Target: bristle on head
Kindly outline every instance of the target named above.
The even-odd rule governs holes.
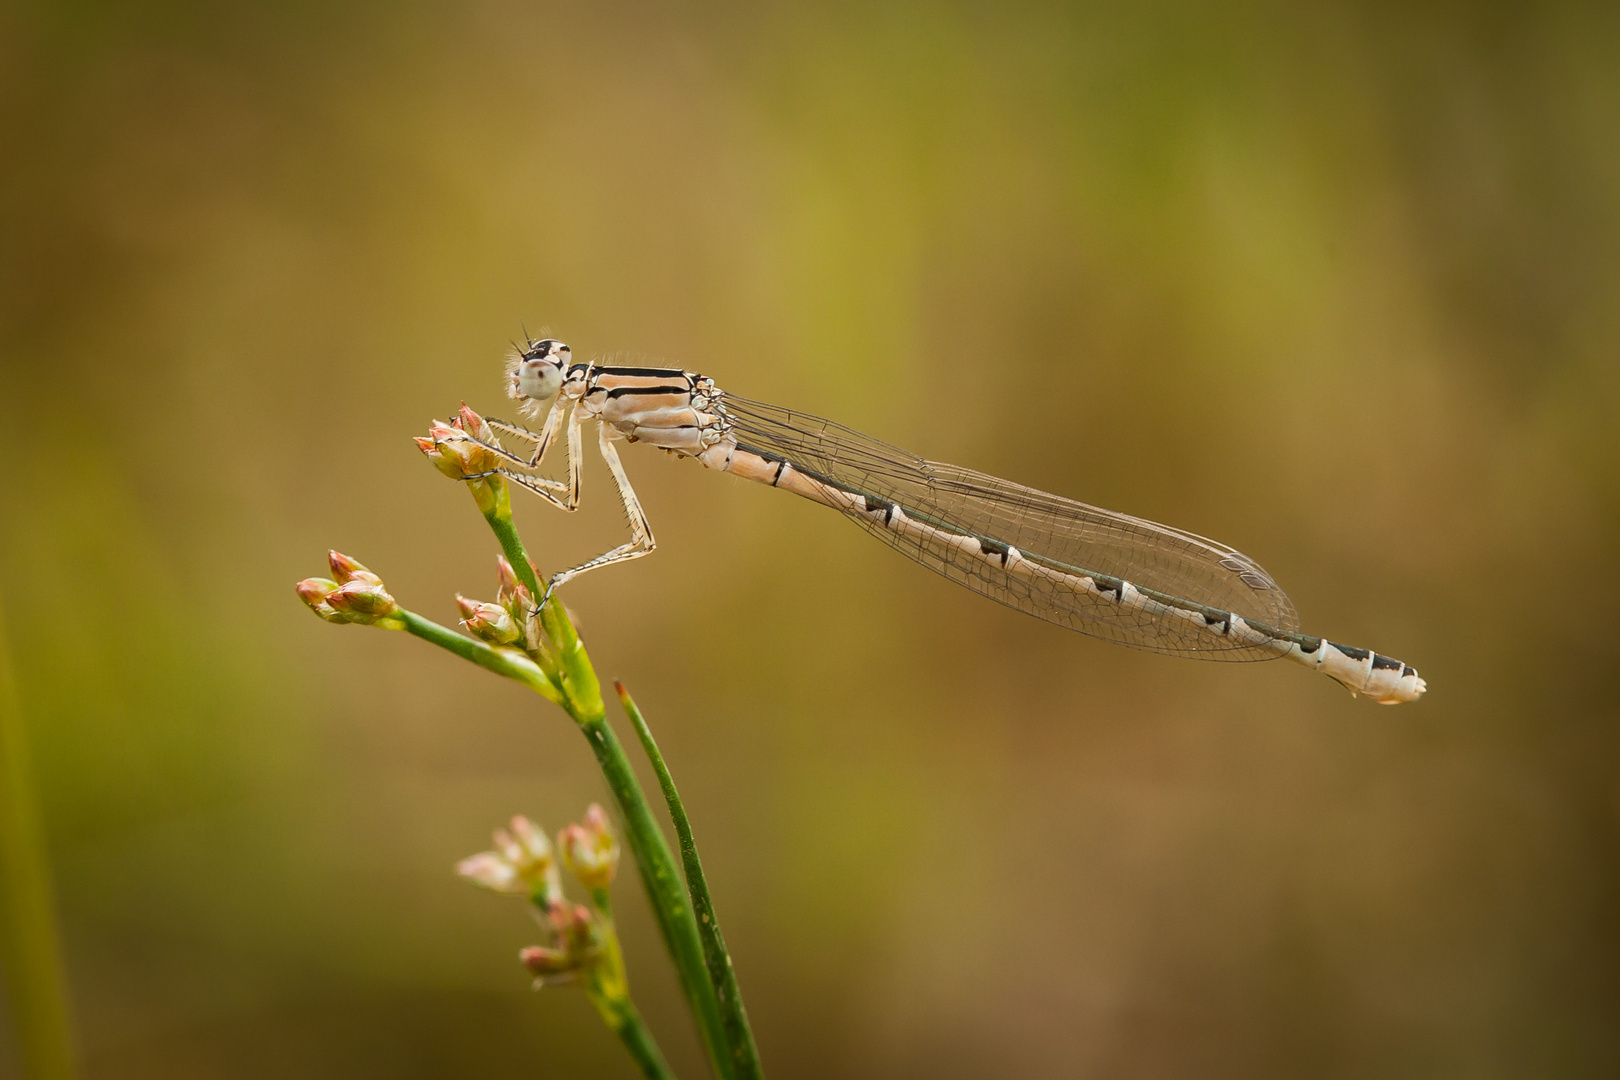
[[[505,369],[507,395],[520,403],[520,412],[529,417],[537,417],[548,408],[561,387],[569,360],[569,350],[566,344],[545,336],[536,341],[525,332],[525,346],[513,345]]]
[[[507,397],[520,401],[524,400],[524,396],[519,389],[518,378],[523,358],[523,354],[521,350],[514,349],[509,355],[505,366]]]

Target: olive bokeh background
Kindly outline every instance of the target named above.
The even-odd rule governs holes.
[[[684,793],[771,1076],[1611,1076],[1620,1071],[1620,644],[1620,57],[1620,14],[1596,4],[681,5],[11,4],[0,16],[0,384],[8,427],[0,490],[0,584],[42,796],[88,1077],[629,1076],[629,1064],[577,992],[530,993],[514,954],[535,935],[522,910],[456,881],[449,868],[518,810],[556,829],[605,794],[578,734],[546,703],[403,636],[318,623],[291,593],[334,546],[375,568],[406,605],[450,623],[453,592],[492,595],[495,547],[466,495],[427,466],[408,438],[461,403],[503,416],[501,365],[510,339],[548,326],[583,358],[613,353],[698,369],[738,393],[818,412],[919,452],[1223,539],[1257,558],[1292,594],[1307,629],[1410,661],[1432,686],[1420,704],[1380,709],[1294,666],[1203,664],[1125,651],[1008,612],[912,565],[824,509],[634,447],[624,454],[661,543],[654,557],[577,581],[567,592],[603,677],[624,677],[651,718]],[[636,884],[620,880],[633,988],[682,1075],[703,1075],[695,1038]],[[543,570],[571,564],[619,540],[622,518],[594,456],[580,515],[524,504],[519,520]]]

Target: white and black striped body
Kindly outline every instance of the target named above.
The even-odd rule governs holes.
[[[584,364],[576,364],[567,370],[561,396],[576,402],[584,417],[595,419],[612,428],[615,435],[631,442],[641,442],[687,456],[694,456],[720,439],[726,427],[723,414],[716,407],[720,396],[711,379],[678,369]]]
[[[1397,660],[1298,632],[1289,600],[1256,563],[1232,549],[1174,529],[1081,504],[942,463],[930,462],[815,417],[727,396],[704,376],[672,368],[579,364],[556,370],[561,381],[539,452],[558,424],[557,410],[572,405],[571,433],[583,418],[601,421],[604,451],[617,477],[623,478],[609,440],[640,442],[698,460],[706,467],[786,490],[839,510],[917,561],[993,599],[1052,622],[1132,646],[1205,658],[1254,660],[1285,657],[1328,675],[1354,692],[1386,704],[1416,700],[1426,688],[1416,671]],[[1121,552],[1100,570],[1081,565],[1051,539],[1068,524],[1089,529],[1095,550]],[[1176,581],[1176,559],[1203,576],[1199,595],[1187,596],[1145,582]],[[590,568],[651,551],[651,533],[643,539],[559,576],[564,579]],[[626,481],[620,483],[634,531],[643,518]]]

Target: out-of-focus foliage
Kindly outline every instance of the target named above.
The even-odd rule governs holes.
[[[499,416],[507,339],[548,326],[583,358],[615,350],[701,370],[727,389],[820,412],[921,452],[1221,538],[1255,556],[1291,591],[1307,628],[1414,663],[1433,688],[1419,705],[1377,709],[1292,666],[1204,665],[1118,650],[1004,611],[912,566],[823,509],[631,447],[625,456],[661,542],[658,554],[567,588],[602,675],[630,677],[686,796],[765,1060],[772,1076],[1610,1076],[1620,1069],[1620,735],[1620,586],[1620,18],[1598,5],[571,5],[228,5],[175,3],[20,3],[0,14],[0,386],[10,450],[0,483],[0,574],[48,824],[90,1077],[604,1075],[629,1068],[581,995],[533,998],[513,952],[530,934],[519,913],[500,919],[450,872],[491,821],[519,812],[558,821],[601,794],[589,753],[558,711],[402,637],[321,626],[290,591],[336,545],[381,572],[402,603],[452,623],[454,592],[484,595],[495,550],[465,496],[424,465],[409,437],[462,401]],[[622,889],[629,975],[678,1069],[699,1075],[699,1051],[640,896]],[[523,507],[525,532],[546,570],[595,554],[622,535],[606,472],[593,463],[579,516]]]

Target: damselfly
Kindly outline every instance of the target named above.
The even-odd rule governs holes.
[[[679,369],[572,363],[569,346],[550,338],[527,343],[509,365],[509,392],[531,415],[547,410],[538,434],[506,421],[488,420],[494,429],[535,445],[528,458],[486,442],[511,467],[494,470],[566,511],[579,506],[582,423],[599,421],[599,447],[619,490],[629,521],[630,541],[551,578],[551,590],[588,571],[648,554],[655,548],[653,534],[613,444],[618,441],[641,442],[832,507],[911,558],[982,595],[1055,624],[1128,646],[1201,659],[1247,661],[1285,657],[1327,674],[1355,693],[1385,704],[1413,701],[1427,689],[1416,670],[1393,658],[1300,633],[1294,605],[1258,563],[1232,548],[1185,531],[1056,496],[967,469],[924,459],[828,420],[725,393],[706,377]],[[568,463],[566,482],[532,476],[565,424]]]

